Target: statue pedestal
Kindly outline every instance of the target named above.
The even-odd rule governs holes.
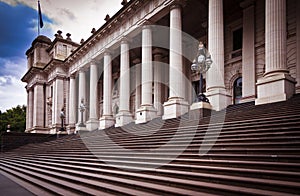
[[[208,116],[212,115],[211,114],[212,107],[210,103],[204,102],[197,102],[193,103],[190,107],[189,119],[194,120],[202,118]]]

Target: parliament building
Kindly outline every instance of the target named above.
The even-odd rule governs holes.
[[[88,130],[105,129],[113,126],[120,127],[133,122],[137,124],[145,123],[157,118],[165,120],[179,117],[192,110],[201,108],[220,111],[231,105],[249,102],[253,102],[257,105],[286,101],[295,94],[300,93],[300,15],[296,13],[300,8],[300,1],[292,0],[131,0],[122,2],[123,6],[115,15],[106,17],[104,25],[97,29],[91,29],[91,36],[79,43],[72,41],[71,34],[58,31],[53,41],[45,36],[39,35],[26,52],[27,58],[27,71],[21,80],[27,83],[26,89],[27,93],[26,132],[33,133],[57,133],[63,125],[68,133],[73,133],[79,130]],[[199,42],[204,44],[210,54],[212,63],[209,69],[203,75],[203,90],[199,88],[200,72],[190,70],[197,53]],[[197,95],[202,90],[210,102],[198,102]]]

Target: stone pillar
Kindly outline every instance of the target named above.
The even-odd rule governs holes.
[[[142,88],[142,98],[141,107],[136,111],[137,115],[136,123],[138,124],[140,123],[144,123],[153,119],[156,117],[156,111],[153,106],[152,99],[152,91],[153,75],[152,54],[152,31],[150,27],[150,26],[145,25],[144,27],[143,25],[142,36],[142,84],[141,82]]]
[[[153,50],[154,58],[154,107],[157,111],[157,116],[160,116],[160,118],[163,114],[163,109],[162,105],[163,101],[162,96],[162,82],[163,84],[162,77],[163,68],[162,62],[162,58],[163,54],[161,50],[157,48]]]
[[[127,39],[123,38],[121,42],[121,47],[120,45],[121,50],[120,61],[120,103],[119,112],[116,116],[116,127],[122,126],[132,122],[132,115],[130,112],[130,69],[129,48],[129,44]]]
[[[81,102],[81,100],[83,100],[83,104],[86,106],[87,102],[86,97],[86,77],[84,68],[80,68],[79,73],[79,83],[78,102],[78,106],[80,106]],[[78,121],[76,125],[76,130],[81,130],[83,129],[79,127],[80,121],[81,123],[81,112],[79,112],[79,108],[76,108],[78,112]],[[86,109],[85,112],[83,114],[83,121],[84,125],[86,121],[86,115],[84,114],[88,111]]]
[[[243,9],[243,38],[242,61],[242,98],[241,103],[247,102],[254,101],[256,96],[256,90],[255,86],[256,80],[255,74],[256,76],[255,63],[255,11],[254,0],[244,0],[240,5]]]
[[[115,122],[113,117],[112,114],[112,63],[111,54],[109,50],[107,48],[104,53],[104,66],[103,70],[104,74],[103,81],[103,114],[101,118],[100,117],[99,129],[103,129],[108,128],[114,125]]]
[[[99,124],[99,122],[97,114],[98,96],[97,98],[98,92],[98,75],[98,68],[95,61],[93,59],[90,63],[90,94],[89,99],[90,97],[89,106],[89,119],[87,123],[87,130],[91,131],[97,129]]]
[[[71,75],[70,78],[69,99],[69,113],[68,111],[69,119],[68,132],[71,133],[73,133],[75,131],[76,117],[77,110],[76,105],[76,99],[77,95],[76,90],[76,80],[74,75]]]
[[[44,112],[45,114],[44,107],[44,95],[43,84],[40,84],[38,83],[34,85],[33,102],[33,132],[38,133],[40,133],[44,130],[42,130],[44,127]]]
[[[213,63],[211,67],[206,74],[207,80],[206,78],[207,86],[206,94],[211,104],[213,109],[217,111],[221,110],[227,107],[230,102],[230,96],[226,92],[224,80],[224,36],[223,13],[223,0],[209,0],[209,6],[208,29],[208,49],[211,54],[211,56]]]
[[[28,91],[27,99],[27,103],[26,120],[26,132],[31,132],[31,131],[33,127],[33,88],[29,88]]]
[[[135,65],[135,81],[136,79],[135,84],[135,108],[136,112],[140,107],[141,103],[141,67],[140,62],[141,62],[139,58],[138,58],[133,61],[133,62]],[[138,115],[140,115],[136,113],[136,118],[137,116]]]
[[[164,103],[164,112],[163,119],[167,119],[176,118],[188,112],[189,105],[184,99],[184,88],[185,78],[183,69],[182,48],[182,15],[181,17],[182,6],[179,1],[174,1],[170,7],[170,50],[169,52],[170,56],[169,65],[170,63],[169,76],[169,96],[168,101]]]
[[[265,24],[266,52],[265,51],[266,59],[266,72],[262,78],[258,80],[257,85],[257,98],[255,101],[256,105],[288,100],[295,92],[295,80],[290,76],[286,66],[287,57],[286,44],[286,0],[266,0],[266,20]]]
[[[61,121],[60,114],[61,110],[64,106],[64,89],[63,87],[64,83],[62,78],[57,77],[55,80],[54,97],[54,114],[55,112],[54,118],[54,122],[51,124],[55,124],[54,125],[52,132],[53,133],[58,132],[61,127]],[[55,132],[54,131],[55,128]]]
[[[296,89],[296,93],[300,93],[300,14],[297,14],[296,19],[296,51],[297,49],[296,58],[296,82],[297,80]],[[297,9],[295,10],[300,10],[300,1],[297,1]]]

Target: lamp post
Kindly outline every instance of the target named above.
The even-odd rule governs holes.
[[[209,103],[209,101],[208,99],[203,92],[203,73],[206,73],[210,67],[212,63],[211,56],[207,49],[204,46],[202,42],[200,42],[199,45],[196,58],[194,60],[192,65],[191,66],[191,70],[195,72],[199,72],[200,73],[199,88],[198,101],[201,102],[205,102]]]
[[[61,122],[61,126],[60,131],[62,131],[60,132],[65,131],[64,126],[64,120],[65,116],[64,112],[64,108],[62,108],[60,114]]]

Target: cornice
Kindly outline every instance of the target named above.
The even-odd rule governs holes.
[[[146,0],[131,0],[120,9],[116,14],[106,21],[107,22],[96,31],[85,41],[67,58],[65,60],[66,63],[69,64],[75,61],[80,57],[88,52],[90,48],[94,45],[102,38],[110,33],[113,29],[118,27],[122,22],[127,20],[129,15],[133,14],[135,11],[139,10],[139,9],[143,4],[149,2]]]

